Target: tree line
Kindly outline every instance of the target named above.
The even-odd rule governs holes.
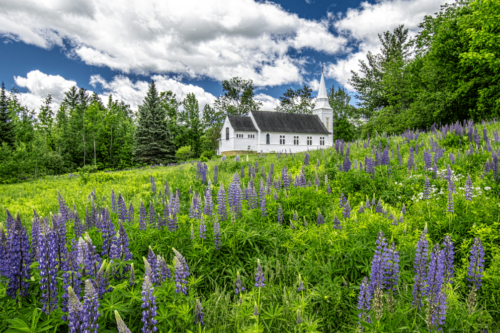
[[[91,94],[83,88],[72,87],[64,95],[64,99],[57,110],[53,110],[52,97],[48,95],[36,113],[19,103],[18,92],[14,87],[8,94],[3,84],[0,93],[0,183],[8,183],[35,177],[73,172],[87,165],[100,170],[117,170],[143,165],[174,163],[192,158],[209,159],[217,148],[221,129],[226,115],[247,115],[250,110],[260,110],[263,104],[255,99],[255,87],[252,81],[234,77],[222,82],[223,94],[200,110],[199,103],[194,93],[190,93],[182,100],[170,91],[158,92],[153,80],[143,101],[136,113],[122,101],[114,100],[111,94],[105,104],[96,93]],[[438,13],[426,16],[420,26],[421,30],[415,38],[408,38],[408,30],[402,25],[378,35],[382,45],[379,54],[367,53],[367,62],[361,60],[359,72],[353,71],[349,83],[356,89],[357,107],[350,104],[351,98],[343,88],[332,86],[328,92],[329,102],[334,111],[334,138],[348,141],[377,132],[400,133],[409,128],[424,129],[435,123],[450,123],[467,119],[482,120],[498,117],[500,110],[500,43],[498,39],[500,24],[497,18],[500,14],[500,0],[457,0],[453,5],[444,5]],[[280,98],[280,102],[274,111],[311,114],[314,107],[312,89],[306,83],[299,89],[289,88]]]

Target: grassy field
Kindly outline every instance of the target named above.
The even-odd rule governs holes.
[[[0,187],[0,219],[6,229],[7,210],[31,233],[35,209],[39,222],[48,217],[47,230],[61,228],[56,215],[66,210],[58,201],[58,192],[71,212],[75,209],[99,255],[96,265],[109,273],[109,282],[97,273],[91,274],[75,264],[74,273],[87,275],[79,279],[93,281],[95,286],[106,284],[109,288],[98,299],[98,332],[118,332],[115,309],[132,332],[138,332],[144,327],[142,306],[141,293],[147,273],[143,257],[151,261],[151,250],[167,262],[171,277],[153,284],[156,301],[156,327],[159,332],[352,332],[360,331],[360,286],[365,276],[371,284],[375,278],[377,240],[381,231],[389,247],[393,242],[399,255],[399,275],[394,291],[382,288],[382,293],[366,301],[373,306],[361,318],[366,332],[430,332],[441,328],[446,332],[500,332],[500,208],[498,176],[499,123],[475,124],[472,138],[479,136],[478,144],[469,142],[468,126],[425,133],[388,137],[384,135],[323,150],[312,150],[306,154],[254,155],[207,162],[207,183],[200,178],[196,162],[181,165],[75,176],[48,177],[36,181]],[[66,332],[64,296],[67,291],[61,263],[56,269],[57,308],[42,312],[43,272],[35,257],[30,266],[28,296],[7,297],[8,279],[4,275],[0,289],[0,332]],[[419,239],[428,241],[428,253],[424,253],[425,272],[433,272],[432,262],[440,264],[431,251],[449,235],[454,246],[453,275],[440,286],[442,315],[436,310],[433,294],[422,296],[423,305],[419,310],[412,305],[416,280],[414,266]],[[133,259],[124,262],[115,258],[109,265],[109,222],[118,233],[119,213],[112,210],[111,192],[123,196],[127,210],[132,202],[135,212],[133,220],[123,222]],[[232,216],[228,203],[226,221],[219,214],[218,192],[222,184],[226,197],[236,174],[241,178],[243,202],[240,216]],[[468,276],[474,238],[480,239],[484,252],[484,269],[481,286],[472,294]],[[178,229],[148,224],[141,231],[139,213],[142,201],[149,217],[151,206],[162,221],[175,216]],[[176,292],[175,271],[182,270],[175,264],[173,247],[186,259],[190,274],[187,278],[187,294]],[[193,194],[199,193],[203,213],[206,203],[208,180],[212,181],[211,193],[214,215],[202,214],[204,219],[190,217]],[[79,232],[71,215],[64,223],[68,257],[78,257],[71,242]],[[378,165],[366,172],[366,157],[382,156],[387,144],[389,165]],[[109,221],[93,223],[85,216],[93,203],[97,213],[109,208]],[[14,260],[9,252],[10,242],[0,239],[0,247],[4,268]],[[179,212],[165,215],[165,204],[173,206],[175,190],[179,193]],[[254,287],[259,261],[262,268],[265,287]],[[466,179],[469,174],[473,185],[472,200],[466,200]],[[427,151],[436,163],[437,173],[425,167]],[[197,298],[203,308],[203,326],[196,322]],[[292,175],[289,188],[283,189],[283,169]],[[215,244],[215,216],[220,229],[220,249]],[[250,200],[245,200],[245,190],[252,178],[256,192],[250,190]],[[238,271],[245,290],[237,294],[235,290]],[[294,186],[302,171],[305,179],[311,186]],[[416,146],[414,166],[408,167],[409,156]],[[268,191],[266,181],[272,167],[272,184]],[[350,171],[338,169],[347,167],[346,154],[348,144]],[[200,238],[200,224],[206,227],[206,238]],[[130,284],[130,263],[134,266],[135,276]],[[84,302],[85,288],[80,288],[79,300]],[[254,168],[255,177],[250,177],[248,164]],[[214,169],[218,166],[218,180],[214,183]],[[151,176],[155,180],[156,196],[152,189]],[[445,316],[441,324],[431,318]],[[424,189],[426,176],[429,181],[428,193]],[[483,138],[483,128],[487,128],[487,139]],[[8,234],[20,231],[12,226]],[[165,181],[170,189],[165,197]],[[448,164],[453,173],[447,177]],[[51,224],[53,214],[58,226]],[[264,197],[266,212],[261,210]]]

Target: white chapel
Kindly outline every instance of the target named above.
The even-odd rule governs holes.
[[[248,116],[226,116],[222,129],[217,154],[229,156],[238,154],[284,152],[300,152],[320,148],[333,147],[333,110],[329,104],[323,75],[322,73],[313,115],[305,114],[287,113],[271,111],[250,111]]]

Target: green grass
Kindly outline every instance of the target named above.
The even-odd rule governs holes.
[[[200,299],[205,311],[205,325],[200,329],[211,332],[355,332],[358,328],[358,297],[361,280],[370,273],[378,232],[382,230],[389,243],[394,241],[400,254],[400,279],[396,296],[396,310],[390,313],[385,306],[383,318],[366,329],[373,332],[427,332],[425,308],[418,312],[412,307],[413,266],[416,244],[425,225],[428,229],[429,248],[450,234],[455,246],[455,280],[446,290],[448,303],[444,332],[478,332],[486,327],[489,332],[500,332],[499,300],[500,296],[500,210],[499,189],[491,173],[481,178],[486,160],[492,156],[486,150],[470,156],[452,139],[441,140],[432,133],[419,135],[418,170],[407,171],[409,144],[400,137],[390,138],[390,147],[395,154],[389,171],[387,166],[378,166],[374,177],[358,169],[340,173],[337,166],[344,158],[332,149],[310,152],[310,165],[304,167],[306,177],[314,187],[278,191],[278,200],[273,200],[273,195],[266,195],[267,217],[261,217],[260,209],[248,210],[244,202],[242,217],[234,222],[221,220],[221,250],[214,250],[213,219],[206,217],[207,239],[202,241],[198,236],[199,220],[189,218],[189,187],[203,195],[205,185],[196,177],[196,163],[171,167],[91,174],[85,185],[79,177],[46,177],[42,180],[0,187],[0,220],[5,222],[7,208],[13,215],[18,212],[24,225],[30,230],[34,208],[41,217],[59,213],[58,190],[70,208],[75,206],[81,220],[90,204],[89,193],[95,188],[97,196],[96,204],[101,207],[110,206],[110,191],[121,192],[128,206],[132,201],[135,209],[135,222],[125,225],[134,259],[136,282],[131,288],[127,280],[111,278],[110,283],[114,289],[100,300],[100,332],[118,332],[113,311],[117,310],[133,333],[142,329],[140,292],[144,273],[142,256],[147,257],[149,246],[166,260],[173,272],[173,247],[186,257],[190,271],[188,296],[176,293],[173,278],[156,287],[159,332],[199,332],[194,322],[195,299]],[[277,155],[241,157],[241,162],[213,160],[207,163],[209,179],[213,179],[214,165],[219,166],[219,181],[212,186],[215,203],[221,180],[227,192],[233,174],[245,168],[244,184],[249,183],[248,164],[260,164],[254,184],[258,193],[260,186],[260,166],[268,173],[273,162],[275,177],[280,176],[284,164],[294,177],[300,174],[304,159],[302,152],[293,156]],[[175,232],[153,229],[139,230],[138,215],[141,199],[147,208],[153,203],[156,213],[163,215],[162,199],[153,198],[149,177],[154,176],[157,189],[162,191],[166,180],[171,189],[179,189],[181,196],[181,212],[178,218],[180,229]],[[30,296],[17,303],[5,295],[6,283],[0,286],[0,332],[14,326],[6,319],[21,318],[30,324],[34,310],[41,307],[37,264],[32,264]],[[460,154],[452,168],[455,175],[454,214],[446,213],[448,196],[446,179],[432,179],[432,172],[423,170],[423,151],[430,148],[430,138],[447,148],[437,167],[442,171],[449,162],[449,153]],[[476,307],[469,310],[467,300],[469,289],[467,277],[470,250],[474,237],[480,237],[485,249],[486,268]],[[396,225],[382,214],[375,213],[375,207],[362,214],[357,214],[360,204],[368,198],[381,199],[387,212],[399,219],[403,202],[408,210],[403,222]],[[58,309],[49,315],[41,314],[38,326],[49,323],[54,326],[48,331],[65,332],[68,326],[61,320],[62,312]],[[350,160],[364,163],[364,154],[371,155],[371,148],[362,148],[366,140],[350,144]],[[258,258],[262,264],[267,285],[259,291],[253,284]],[[340,192],[348,196],[352,211],[352,217],[344,220],[339,203]],[[476,189],[472,203],[465,201],[463,189],[468,173]],[[434,188],[430,200],[420,200],[426,174]],[[246,289],[240,304],[234,290],[238,270]],[[88,231],[99,252],[102,244],[101,234],[94,228]],[[284,211],[284,224],[279,226],[277,219],[278,203]],[[325,218],[325,225],[316,225],[318,208]],[[307,289],[303,292],[297,292],[299,273]],[[332,228],[334,215],[341,220],[342,230]],[[487,126],[490,138],[500,126],[495,123]],[[399,165],[396,150],[396,143],[400,144],[403,166]],[[73,237],[73,222],[68,222],[68,240]],[[291,230],[290,221],[295,210],[299,217]],[[332,193],[327,193],[324,175],[328,175]],[[258,302],[260,317],[253,316],[254,302]],[[387,142],[386,138],[379,137],[370,141],[378,147],[378,141]],[[298,309],[304,322],[296,324]],[[117,225],[118,215],[111,212],[111,219]],[[500,145],[492,140],[493,150],[498,150]],[[316,173],[321,185],[314,188]],[[196,239],[190,240],[192,225]],[[59,283],[59,297],[62,293],[62,279]]]

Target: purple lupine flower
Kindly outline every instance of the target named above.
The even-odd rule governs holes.
[[[7,257],[5,261],[7,262],[10,269],[6,269],[9,280],[7,288],[7,296],[11,296],[12,299],[15,299],[18,291],[20,296],[29,296],[29,288],[30,268],[31,260],[29,238],[25,228],[24,227],[21,222],[19,214],[18,213],[15,220],[11,225],[10,230],[8,230],[7,251]]]
[[[82,332],[97,333],[100,326],[98,325],[97,321],[100,314],[98,310],[100,305],[98,299],[98,295],[96,290],[91,280],[87,279],[85,283],[85,293],[83,306],[82,327],[85,330]]]
[[[119,219],[124,222],[125,221],[128,219],[126,206],[125,201],[122,196],[120,192],[119,195],[118,201],[119,209]]]
[[[174,257],[175,265],[175,282],[176,288],[175,292],[178,293],[182,291],[187,296],[187,278],[190,274],[188,265],[185,259],[176,249],[172,248],[175,254],[175,259]]]
[[[158,281],[158,269],[159,265],[157,259],[157,258],[150,245],[149,247],[147,261],[149,263],[151,271],[149,274],[150,276],[150,282],[154,285],[156,285]]]
[[[240,172],[240,176],[242,180],[245,176],[245,170],[243,166],[242,166]],[[250,175],[250,172],[249,173]]]
[[[467,276],[468,274],[467,280],[471,283],[471,287],[477,290],[482,286],[482,281],[484,266],[484,250],[480,238],[476,237],[472,246],[470,254],[470,259],[468,271]]]
[[[383,213],[383,208],[381,203],[381,199],[379,199],[377,203],[377,205],[375,211],[377,213]]]
[[[256,302],[254,302],[254,310],[253,315],[255,316],[259,316],[259,310]]]
[[[365,211],[364,205],[362,201],[359,209],[358,212],[358,214],[363,214]]]
[[[140,230],[146,230],[146,217],[147,215],[146,210],[142,201],[141,199],[141,204],[139,214],[139,222]]]
[[[412,306],[417,307],[419,310],[422,306],[422,297],[424,290],[426,278],[426,273],[425,269],[427,265],[428,247],[428,243],[426,237],[427,230],[425,228],[421,235],[417,245],[416,255],[414,263],[414,274],[415,272],[413,291],[413,297]]]
[[[213,210],[212,192],[211,185],[210,181],[209,180],[209,184],[206,190],[205,195],[205,200],[204,213],[209,216],[212,216]]]
[[[112,189],[111,198],[111,203],[112,211],[116,213],[117,209],[117,203],[115,194],[113,190]]]
[[[306,153],[305,155],[303,164],[307,166],[308,165],[309,165],[310,156],[309,153]]]
[[[372,260],[370,281],[372,290],[380,289],[384,289],[386,282],[386,269],[388,265],[387,257],[384,255],[387,251],[387,243],[383,233],[380,230],[376,243],[377,243],[377,247],[375,251],[375,254]]]
[[[156,228],[156,222],[157,224],[156,217],[154,206],[151,201],[149,207],[148,211],[148,215],[149,215],[148,219],[148,223],[151,228]]]
[[[441,290],[437,295],[437,296],[430,300],[429,304],[430,310],[429,312],[430,316],[430,323],[429,328],[434,332],[438,332],[443,330],[442,326],[444,326],[446,317],[446,309],[447,303],[446,298],[446,294]]]
[[[63,273],[63,290],[61,310],[64,312],[68,312],[68,301],[70,301],[70,297],[68,289],[71,288],[76,294],[80,295],[82,287],[81,285],[82,283],[81,279],[82,275],[78,270],[78,266],[74,259],[78,251],[77,247],[72,254],[72,259],[73,263],[70,266],[70,270]],[[65,322],[68,318],[65,314],[61,317]],[[76,245],[76,242],[73,243]]]
[[[320,225],[324,224],[324,219],[318,207],[317,225]]]
[[[333,228],[335,229],[339,229],[340,231],[341,227],[340,220],[338,219],[336,215],[334,217],[334,224]]]
[[[260,184],[260,194],[259,192],[260,199],[260,203],[261,217],[265,217],[267,216],[266,199],[266,195],[263,181],[261,181]]]
[[[141,332],[145,333],[149,333],[156,332],[157,328],[156,326],[157,322],[154,318],[157,314],[156,298],[154,295],[154,284],[150,281],[150,277],[147,275],[145,275],[142,286],[141,298],[142,302],[143,302],[141,306],[143,310],[142,313],[142,318],[143,326]]]
[[[156,187],[154,178],[151,174],[150,179],[151,187],[153,194],[153,196],[156,196]]]
[[[319,182],[320,184],[319,179],[317,174],[316,172],[315,181],[314,179],[315,186],[319,186]]]
[[[283,223],[283,212],[280,204],[279,203],[278,212],[278,222],[281,226]]]
[[[443,245],[444,245],[443,254],[444,252],[444,267],[445,265],[444,272],[444,283],[451,283],[453,282],[454,272],[454,247],[453,243],[451,239],[451,236],[447,235],[444,239]]]
[[[350,171],[351,167],[351,160],[350,162],[349,156],[346,156],[343,161],[343,171],[347,172]]]
[[[429,180],[427,176],[425,177],[424,190],[424,199],[427,200],[429,199],[430,193],[430,188],[431,188]]]
[[[299,273],[299,277],[298,279],[299,285],[297,289],[299,291],[304,291],[305,289],[302,279],[300,274]]]
[[[349,200],[347,200],[347,202],[343,208],[343,215],[344,219],[347,219],[351,217],[351,208],[349,202]]]
[[[371,301],[373,294],[370,284],[367,278],[368,277],[364,277],[360,286],[360,292],[358,298],[358,307],[357,307],[360,312],[358,315],[359,320],[360,320],[359,324],[361,327],[361,321],[368,323],[371,323],[371,319],[368,313],[371,308]],[[361,329],[364,331],[364,328]]]
[[[218,167],[216,164],[214,167],[214,174],[213,183],[216,184],[217,184],[218,180]]]
[[[257,271],[255,275],[255,287],[260,288],[265,286],[264,282],[265,282],[264,274],[260,263],[260,259],[258,259],[257,266]]]
[[[344,194],[342,192],[340,195],[339,204],[340,208],[342,208],[345,202],[344,198],[345,198]]]
[[[117,324],[118,332],[121,333],[131,333],[130,329],[128,328],[122,319],[117,310],[114,311]]]
[[[242,284],[240,274],[238,270],[237,272],[236,287],[235,291],[236,295],[245,290],[244,286]]]
[[[290,179],[289,179],[287,170],[286,165],[285,165],[282,170],[282,176],[283,184],[284,188],[288,189],[290,185]]]
[[[158,268],[157,272],[158,280],[158,284],[160,284],[168,278],[169,279],[171,278],[171,274],[170,269],[167,264],[164,258],[159,255],[157,255],[156,260],[157,260]]]
[[[406,207],[404,203],[403,203],[401,212],[402,214],[406,214]]]
[[[327,194],[331,194],[332,192],[332,190],[329,184],[327,186]]]
[[[204,323],[203,319],[204,319],[203,307],[202,307],[201,303],[198,298],[196,301],[195,312],[195,324],[198,324],[203,325]]]
[[[83,323],[85,315],[83,306],[75,292],[71,286],[68,289],[69,300],[68,319],[69,333],[84,333],[84,328]]]
[[[453,213],[454,211],[454,206],[452,192],[450,189],[448,192],[448,199],[447,212],[449,212]]]
[[[40,281],[40,288],[42,292],[41,296],[41,300],[43,304],[42,311],[48,315],[57,308],[57,281],[56,281],[58,261],[57,260],[57,236],[55,232],[49,229],[46,232],[39,235],[38,246],[38,250],[39,256],[38,260],[41,280]]]
[[[411,170],[414,164],[414,153],[413,146],[410,145],[409,152],[409,156],[407,164],[407,169],[410,170]]]
[[[293,224],[291,219],[290,222],[290,227],[291,229],[295,229],[294,225]]]
[[[5,230],[2,223],[0,223],[0,276],[4,276],[7,277],[9,272],[9,259],[8,255],[7,238],[5,232]]]
[[[396,249],[394,241],[385,253],[385,261],[386,265],[385,270],[385,289],[396,291],[396,287],[398,283],[399,279],[399,253]]]
[[[217,216],[215,216],[214,225],[214,245],[216,250],[220,249],[221,245],[221,239],[220,241],[221,236],[220,231],[220,227]]]
[[[206,239],[206,224],[205,224],[203,216],[202,216],[200,220],[199,235],[200,238],[202,239]]]
[[[131,201],[129,206],[128,213],[128,219],[129,223],[132,223],[134,219],[134,208],[132,203]]]
[[[465,199],[472,202],[473,189],[473,185],[469,174],[468,174],[465,187]]]
[[[39,254],[38,244],[38,240],[41,236],[40,235],[41,232],[40,227],[40,220],[38,217],[34,217],[32,222],[31,237],[31,243],[32,247],[31,256],[31,260],[32,262],[38,260]],[[7,240],[3,238],[1,239],[0,240],[0,265],[2,265],[2,261],[5,255],[3,250],[5,249],[5,244],[3,244],[2,240]],[[0,275],[2,275],[2,270],[0,267]],[[2,227],[2,233],[3,231],[3,225]],[[76,234],[76,229],[75,232]]]
[[[301,324],[303,321],[300,314],[300,310],[298,308],[297,313],[297,317],[296,322],[297,324]]]
[[[444,252],[441,251],[439,243],[436,243],[431,253],[430,258],[426,279],[426,285],[424,290],[424,294],[431,297],[432,300],[441,290],[444,279]]]

